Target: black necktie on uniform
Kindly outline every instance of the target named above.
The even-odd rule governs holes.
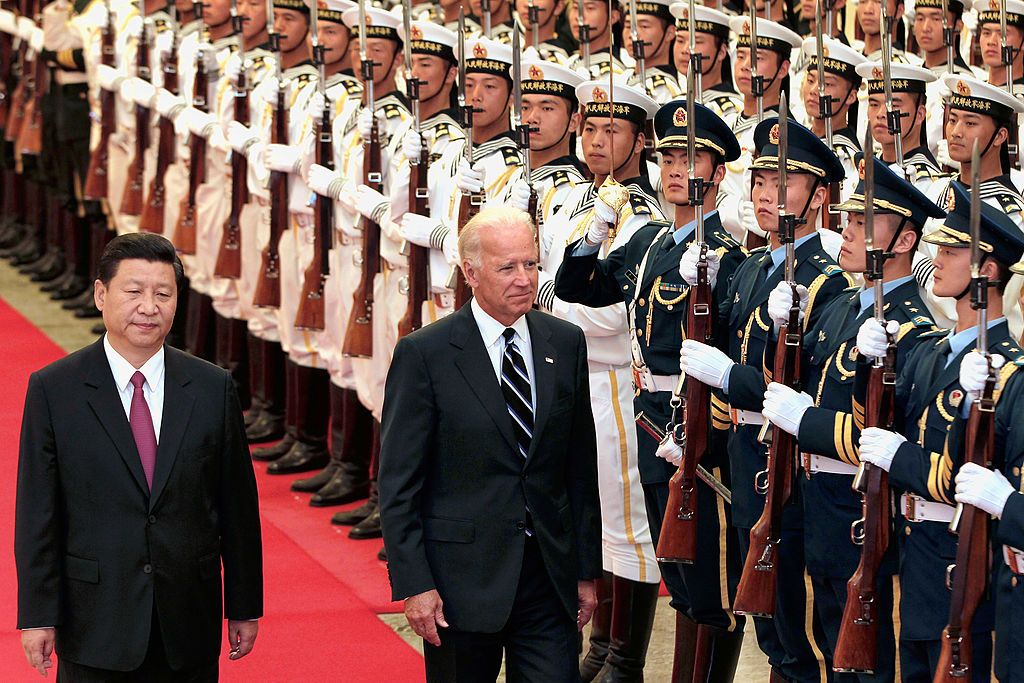
[[[532,406],[532,395],[529,378],[524,360],[514,342],[515,329],[506,328],[503,333],[505,343],[501,367],[501,387],[511,419],[518,447],[522,456],[526,458],[529,452],[534,424],[534,416]]]

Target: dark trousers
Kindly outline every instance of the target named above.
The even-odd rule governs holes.
[[[92,667],[66,660],[58,655],[57,676],[57,683],[215,683],[219,677],[219,663],[216,659],[206,664],[184,670],[172,670],[168,662],[161,635],[155,607],[146,657],[138,669],[126,672],[109,670]]]
[[[895,680],[895,640],[893,620],[893,579],[890,575],[878,578],[876,598],[878,619],[877,656],[874,674],[835,674],[835,681],[843,683],[851,683],[857,680],[861,683],[890,682]],[[838,636],[847,599],[847,580],[812,576],[813,598],[815,612],[822,625],[826,638],[827,651],[822,648],[826,661],[830,661],[838,641]]]
[[[934,672],[937,666],[941,650],[941,640],[918,641],[901,640],[899,646],[902,683],[927,683],[933,680]],[[991,633],[974,633],[972,639],[972,674],[971,683],[985,683],[991,680],[990,673],[992,665],[992,644]]]
[[[578,681],[578,634],[575,623],[565,611],[546,570],[535,538],[527,536],[521,573],[510,617],[502,630],[494,634],[457,631],[453,628],[438,630],[441,640],[440,648],[424,642],[426,678],[429,683],[471,683],[495,681],[499,673],[504,651],[506,662],[506,679],[511,683],[523,682],[568,683]]]

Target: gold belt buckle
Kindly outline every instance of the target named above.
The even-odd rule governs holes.
[[[916,524],[919,521],[916,517],[916,497],[910,494],[906,494],[904,510],[904,515],[907,520]]]

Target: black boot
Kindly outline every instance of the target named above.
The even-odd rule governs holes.
[[[53,294],[69,284],[75,276],[74,269],[69,265],[65,265],[64,270],[56,277],[40,286],[40,291],[44,293],[50,294],[52,299]]]
[[[215,326],[215,352],[216,364],[230,372],[236,389],[241,408],[246,411],[251,404],[248,368],[248,350],[246,342],[247,327],[244,320],[226,317],[214,312]]]
[[[694,680],[706,683],[730,683],[734,679],[743,640],[743,629],[737,629],[731,632],[725,629],[698,623],[694,665]]]
[[[264,404],[263,409],[246,431],[249,442],[265,442],[281,438],[287,432],[286,425],[294,425],[295,421],[294,408],[289,401],[286,389],[287,381],[287,370],[290,366],[282,349],[280,343],[260,340],[262,347],[262,375],[260,381],[262,385]]]
[[[671,678],[671,683],[692,683],[694,679],[694,662],[697,634],[697,624],[684,614],[676,612],[676,627],[675,631],[673,663]]]
[[[370,496],[367,502],[370,506],[369,514],[349,531],[349,538],[356,540],[362,540],[382,537],[381,520],[379,502],[379,490],[377,484],[380,448],[380,423],[374,420],[372,432],[373,436],[370,465],[370,473],[371,485]]]
[[[338,512],[333,515],[331,520],[331,524],[343,526],[354,526],[366,519],[377,509],[378,503],[376,485],[376,481],[370,481],[369,496],[368,500],[361,505],[351,510]]]
[[[273,374],[268,373],[265,378],[268,383],[268,391],[274,392],[269,396],[278,396],[285,407],[283,423],[284,437],[279,443],[267,447],[255,449],[252,455],[255,460],[269,461],[278,459],[287,453],[298,440],[297,425],[297,411],[296,406],[298,398],[294,391],[291,387],[295,386],[296,380],[294,376],[296,365],[289,360],[281,353],[283,366],[280,371]],[[247,432],[254,431],[265,426],[266,422],[261,423],[261,419],[269,414],[266,410]],[[276,351],[280,349],[280,345],[268,343],[267,349],[268,353],[267,357],[276,355]],[[280,380],[280,387],[276,384]]]
[[[247,331],[247,342],[249,362],[248,366],[250,394],[250,407],[244,417],[244,424],[247,430],[258,418],[266,406],[266,390],[263,382],[264,348],[262,341]]]
[[[310,506],[323,507],[344,504],[367,497],[369,493],[369,471],[373,434],[373,421],[371,413],[360,403],[356,391],[343,389],[332,384],[332,410],[336,402],[340,404],[338,419],[332,420],[332,463],[337,465],[331,477],[319,488],[310,501]],[[294,484],[292,488],[298,490]]]
[[[267,470],[267,474],[291,474],[312,471],[325,467],[330,457],[327,448],[327,435],[329,416],[329,374],[327,370],[308,367],[294,364],[297,427],[296,442],[286,454],[269,465]],[[293,393],[290,385],[287,393]]]
[[[609,646],[612,612],[612,574],[606,571],[596,585],[597,603],[591,622],[591,630],[589,640],[589,649],[580,664],[580,678],[586,683],[594,680],[604,665]]]
[[[604,666],[594,680],[601,683],[616,683],[623,682],[640,683],[644,680],[643,673],[658,597],[659,585],[635,581],[614,575],[612,585],[613,601],[610,646]]]

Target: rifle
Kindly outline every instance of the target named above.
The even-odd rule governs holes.
[[[528,0],[527,15],[527,22],[531,32],[531,43],[534,49],[539,51],[539,7],[535,4],[534,0]]]
[[[834,671],[873,674],[877,661],[878,610],[876,589],[879,568],[889,545],[892,526],[892,504],[886,471],[862,461],[852,487],[862,494],[862,517],[851,525],[851,540],[861,547],[861,557],[857,569],[847,582],[847,598],[833,659]],[[874,319],[885,328],[883,279],[884,262],[889,255],[874,246],[874,163],[872,134],[868,125],[864,139],[865,245],[867,260],[866,280],[872,283],[875,295]],[[865,426],[892,429],[895,417],[896,345],[890,337],[885,357],[874,361],[870,371],[865,408]]]
[[[948,624],[943,631],[940,655],[933,682],[940,683],[969,679],[975,673],[971,669],[972,634],[971,625],[976,610],[987,594],[990,569],[989,515],[973,506],[960,503],[948,528],[958,536],[956,563],[947,567],[947,585],[952,591]],[[971,305],[977,312],[978,335],[976,349],[988,359],[988,374],[980,400],[973,403],[969,413],[965,443],[966,461],[990,468],[994,451],[995,397],[996,376],[987,342],[987,308],[989,279],[981,273],[980,224],[981,200],[979,195],[980,177],[978,145],[975,140],[972,158],[970,220],[972,294]]]
[[[732,501],[731,490],[719,479],[702,465],[698,464],[696,468],[696,476],[707,485],[729,505]],[[667,437],[672,437],[671,433],[667,432],[642,411],[636,414],[635,423],[656,441],[660,442]]]
[[[140,231],[151,232],[160,234],[164,233],[165,201],[166,197],[165,176],[167,170],[175,161],[175,138],[174,121],[162,115],[159,122],[159,138],[155,174],[151,181],[148,195],[139,222]],[[176,18],[176,6],[170,2],[169,9],[174,35],[169,53],[163,61],[163,88],[174,95],[178,93],[178,73],[177,69],[178,55],[178,28]]]
[[[136,104],[135,113],[135,155],[129,167],[120,207],[121,214],[136,216],[141,214],[143,206],[144,176],[145,172],[145,157],[149,143],[150,111],[148,107]],[[150,81],[149,47],[145,11],[145,0],[140,0],[139,7],[141,22],[140,36],[137,48],[137,76],[146,81]]]
[[[589,78],[591,71],[590,34],[590,27],[585,20],[582,4],[583,0],[575,0],[577,12],[578,40],[581,49],[584,66]],[[608,73],[612,74],[611,67]],[[462,28],[460,25],[460,33]]]
[[[420,135],[421,145],[419,158],[409,160],[410,170],[408,210],[417,215],[425,216],[429,214],[428,200],[429,196],[427,184],[429,165],[429,151],[423,141],[420,108],[420,80],[413,74],[411,46],[408,38],[403,42],[405,53],[405,61],[407,93],[413,115],[414,129]],[[408,278],[409,288],[406,309],[398,326],[398,334],[400,338],[422,326],[422,305],[430,294],[429,271],[429,248],[406,241],[401,252],[408,257]],[[404,34],[407,38],[411,33],[411,19],[410,0],[405,0]]]
[[[492,21],[490,0],[481,0],[482,26],[483,36],[490,39],[492,30]]]
[[[892,96],[891,69],[891,53],[892,49],[891,38],[893,18],[888,15],[887,2],[881,3],[883,88],[885,100],[888,133],[893,136],[895,149],[896,163],[902,170],[904,159],[902,141],[902,112],[894,108]]]
[[[1006,0],[1000,0],[999,10],[1001,38],[1001,56],[1005,69],[1005,83],[1007,92],[1011,97],[1015,97],[1013,86],[1014,79],[1013,70],[1014,48],[1008,43],[1007,28],[1007,13]],[[1011,168],[1018,167],[1018,135],[1017,116],[1013,116],[1008,139],[1006,145]]]
[[[656,551],[658,562],[696,562],[697,515],[697,468],[710,447],[710,412],[711,392],[708,385],[682,374],[670,402],[672,413],[666,432],[682,450],[682,459],[669,484],[669,495]],[[695,240],[701,250],[697,266],[697,282],[690,288],[685,337],[707,343],[712,340],[714,323],[711,286],[708,277],[708,246],[705,236],[703,203],[706,184],[704,177],[697,177],[695,166],[696,147],[695,102],[700,86],[700,56],[691,44],[687,78],[687,145],[689,185],[688,190],[689,204],[694,207],[696,220]],[[690,0],[690,22],[694,21],[693,0]],[[691,24],[691,42],[694,35]]]
[[[766,495],[764,510],[750,533],[750,545],[734,602],[734,612],[759,616],[774,616],[778,575],[779,543],[781,539],[783,511],[792,494],[797,445],[794,436],[774,425],[767,423],[761,437],[769,435],[767,468],[758,474],[755,485],[757,491]],[[792,290],[793,301],[788,322],[780,327],[774,361],[774,380],[799,391],[800,365],[803,335],[799,317],[800,300],[795,279],[795,233],[797,224],[803,220],[788,212],[786,205],[788,134],[788,103],[784,92],[780,101],[778,158],[779,174],[779,240],[786,250],[785,279]]]
[[[324,330],[324,293],[326,280],[329,274],[329,256],[333,238],[333,202],[332,198],[318,197],[314,194],[310,200],[314,202],[314,222],[315,226],[313,257],[304,274],[303,286],[294,325],[299,329]],[[333,169],[333,141],[331,115],[332,111],[326,92],[325,49],[318,37],[318,7],[316,2],[310,4],[311,11],[310,26],[313,62],[318,70],[318,88],[324,102],[319,124],[315,130],[317,143],[316,152],[316,163]]]
[[[40,54],[32,54],[30,70],[31,75],[26,80],[26,96],[27,104],[25,108],[23,122],[17,138],[16,151],[22,155],[39,155],[42,150],[42,100],[47,88],[48,67]],[[36,4],[36,18],[37,24],[41,24],[41,5]],[[26,54],[32,53],[31,48]]]
[[[467,99],[467,93],[465,63],[466,56],[464,11],[460,7],[458,54],[459,61],[457,98],[460,111],[460,123],[465,136],[464,151],[464,158],[471,167],[473,163],[473,106]],[[461,233],[466,223],[479,212],[484,202],[484,193],[469,193],[463,192],[460,203],[458,226],[457,231]],[[469,300],[471,293],[460,267],[455,266],[450,283],[455,291],[455,308],[459,308]]]
[[[815,25],[815,32],[817,55],[817,85],[819,109],[819,116],[823,121],[825,133],[825,141],[830,150],[834,150],[832,117],[834,116],[833,107],[833,99],[826,91],[824,61],[825,57],[822,24],[823,19],[822,6],[822,0],[818,0],[815,5],[816,18]],[[839,182],[829,183],[829,205],[822,214],[823,228],[831,230],[841,230],[838,212],[833,211],[831,207],[840,202]]]
[[[954,74],[954,33],[953,28],[949,21],[949,15],[948,0],[942,0],[942,27],[943,41],[947,51],[947,58],[946,73],[950,75]],[[948,121],[950,109],[948,97],[943,97],[943,115],[942,130],[944,136]],[[952,169],[945,167],[943,169],[953,173]]]
[[[230,155],[231,163],[231,207],[223,228],[223,233],[217,256],[214,271],[216,277],[235,279],[241,277],[241,238],[240,215],[243,207],[249,201],[247,160],[245,155],[232,151]],[[243,33],[244,17],[239,14],[237,8],[237,0],[231,0],[231,18],[233,29],[239,40],[239,71],[235,85],[233,107],[234,120],[246,126],[250,124],[249,92],[246,59],[245,39]]]
[[[756,98],[757,124],[761,123],[764,116],[763,98],[764,92],[764,77],[759,73],[758,64],[758,51],[759,43],[757,25],[758,19],[755,6],[755,2],[751,0],[749,9],[750,21],[750,59],[751,81],[751,94]]]
[[[288,185],[286,173],[271,171],[269,181],[270,207],[270,233],[268,242],[261,254],[261,263],[253,301],[254,306],[276,308],[280,306],[280,259],[278,249],[281,236],[288,220]],[[271,133],[271,143],[276,144],[288,144],[288,113],[285,107],[285,86],[282,76],[280,34],[273,30],[273,0],[267,0],[267,15],[268,39],[270,50],[275,53],[276,73],[278,88],[276,96],[276,106],[272,112]]]
[[[10,75],[17,80],[14,90],[5,97],[4,106],[8,113],[5,118],[4,139],[13,144],[16,140],[24,119],[24,114],[26,79],[27,41],[20,41],[17,54],[17,61],[10,64]],[[12,50],[14,37],[5,35],[9,40]],[[26,15],[29,9],[27,0],[23,4]],[[22,7],[16,8],[18,14],[22,14]]]
[[[10,99],[7,87],[13,75],[15,59],[13,45],[13,36],[4,32],[0,37],[0,128],[5,128],[10,109]]]
[[[198,189],[205,180],[206,152],[206,139],[198,135],[191,135],[189,143],[190,157],[188,192],[182,202],[178,221],[173,240],[179,252],[183,254],[195,254],[197,247],[197,210],[196,197]],[[195,61],[196,71],[193,96],[193,106],[198,110],[204,112],[208,110],[207,100],[208,92],[208,76],[205,65],[205,51],[201,48],[196,55]],[[203,18],[203,2],[193,2],[195,14],[200,24],[200,41],[206,41],[206,29]]]
[[[380,227],[374,220],[363,218],[362,223],[363,242],[360,282],[354,294],[354,303],[349,319],[342,351],[345,356],[369,358],[373,355],[372,323],[374,300],[374,279],[380,268]],[[382,191],[382,166],[379,128],[375,112],[375,96],[373,74],[374,63],[366,51],[366,1],[359,3],[360,49],[361,67],[366,97],[365,105],[371,114],[371,130],[369,140],[363,140],[363,183],[375,190]]]
[[[83,193],[84,199],[98,201],[106,198],[108,187],[109,140],[115,129],[115,96],[113,92],[101,89],[100,96],[101,119],[99,141],[92,154]],[[105,0],[107,20],[101,34],[101,63],[108,66],[114,66],[115,49],[114,44],[115,29],[113,21],[113,15],[109,0]],[[20,108],[14,110],[17,118]]]
[[[539,211],[539,196],[532,177],[532,165],[530,143],[531,127],[523,122],[522,79],[521,54],[519,27],[515,25],[513,31],[512,45],[513,55],[512,75],[513,79],[513,109],[512,122],[517,138],[517,144],[524,162],[524,177],[530,189],[527,211],[533,219],[536,225],[537,242],[540,243],[540,233],[543,217]]]

